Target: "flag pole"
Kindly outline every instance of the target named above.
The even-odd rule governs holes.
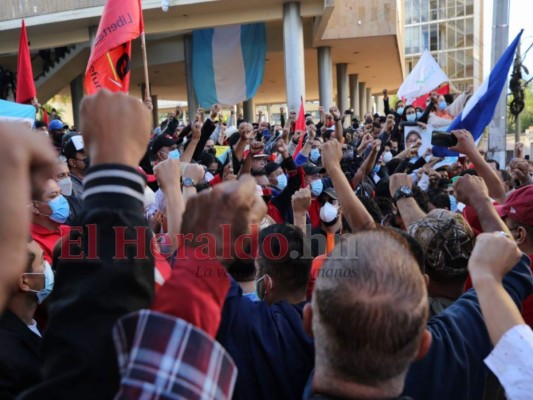
[[[144,75],[145,83],[145,87],[144,100],[147,100],[151,98],[150,95],[150,86],[149,82],[148,65],[146,47],[146,41],[144,29],[141,33],[141,42],[143,61]]]

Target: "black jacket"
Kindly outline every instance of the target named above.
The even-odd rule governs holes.
[[[41,376],[39,366],[39,358],[41,342],[41,338],[29,329],[27,325],[17,316],[13,312],[6,310],[0,318],[0,399],[2,400],[15,398],[17,394],[41,381]]]

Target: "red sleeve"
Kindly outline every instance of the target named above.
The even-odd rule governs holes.
[[[230,280],[226,271],[218,261],[205,256],[201,251],[201,247],[196,249],[188,248],[183,251],[178,251],[171,276],[156,295],[151,309],[183,319],[201,329],[214,338],[218,330],[221,318],[221,311],[230,286]]]

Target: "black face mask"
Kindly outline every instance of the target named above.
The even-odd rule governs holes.
[[[208,153],[212,155],[216,156],[216,150],[215,148],[211,148],[207,150],[207,154]]]
[[[359,123],[352,123],[352,127],[354,130],[359,128]]]
[[[84,170],[84,172],[85,174],[90,166],[90,161],[89,157],[87,157],[83,160],[84,162],[84,166],[85,164]]]

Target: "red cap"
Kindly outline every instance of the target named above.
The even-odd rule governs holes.
[[[503,206],[496,207],[497,210],[500,217],[508,217],[517,222],[529,226],[533,226],[533,185],[528,185],[512,192],[507,198]]]

